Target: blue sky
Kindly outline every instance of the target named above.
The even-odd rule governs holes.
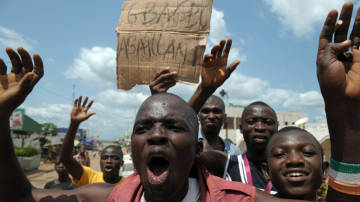
[[[39,52],[45,64],[45,75],[23,105],[27,114],[40,122],[53,122],[59,127],[67,127],[69,123],[72,100],[73,85],[76,85],[75,96],[88,95],[96,101],[92,108],[97,114],[81,125],[89,129],[90,135],[99,134],[102,139],[114,139],[124,135],[126,131],[131,131],[136,110],[150,94],[147,86],[138,86],[129,91],[117,90],[115,70],[116,36],[115,30],[121,11],[122,1],[109,0],[105,1],[89,1],[81,0],[75,1],[21,0],[0,0],[0,55],[10,67],[10,62],[5,53],[5,47],[24,46],[31,53]],[[295,111],[308,113],[312,122],[320,122],[325,120],[323,104],[316,77],[316,57],[319,33],[327,13],[332,9],[340,9],[345,0],[261,0],[257,1],[245,0],[214,0],[210,34],[208,38],[209,48],[223,38],[232,37],[233,45],[230,60],[241,59],[241,64],[223,87],[229,94],[229,103],[245,105],[256,100],[263,100],[279,111]],[[188,100],[196,87],[178,83],[171,91]]]

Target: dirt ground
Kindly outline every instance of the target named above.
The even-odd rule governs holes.
[[[32,184],[34,186],[38,188],[43,188],[46,183],[57,178],[57,175],[54,169],[54,164],[52,163],[44,163],[42,162],[37,170],[29,171],[24,172]],[[100,171],[99,159],[100,159],[98,155],[97,154],[94,158],[91,154],[90,156],[90,167],[98,171]]]

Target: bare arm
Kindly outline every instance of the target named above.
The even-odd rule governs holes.
[[[360,139],[360,53],[358,49],[360,40],[360,10],[358,10],[356,18],[350,38],[350,40],[347,40],[348,29],[350,24],[353,7],[353,3],[345,3],[340,14],[340,18],[343,22],[339,29],[335,31],[335,26],[338,14],[336,10],[332,10],[327,17],[320,35],[319,45],[317,59],[317,74],[320,87],[325,103],[325,107],[331,142],[331,155],[334,160],[354,164],[360,164],[360,146],[359,148]],[[348,195],[335,190],[330,187],[327,196],[327,201],[360,201],[360,196]],[[352,47],[353,57],[345,57],[343,53]]]
[[[34,65],[31,58],[31,57],[26,50],[21,47],[18,50],[19,55],[13,50],[7,47],[6,51],[10,59],[13,66],[11,72],[7,74],[7,68],[4,62],[0,58],[0,163],[0,201],[18,201],[22,199],[30,193],[32,188],[16,158],[10,132],[9,119],[13,111],[24,102],[25,98],[29,95],[33,88],[43,75],[43,66],[41,58],[38,54],[33,54]]]
[[[114,186],[110,184],[104,183],[97,183],[95,184],[87,185],[71,190],[48,190],[34,189],[32,192],[33,201],[40,202],[64,202],[62,201],[71,202],[106,202],[109,194],[110,194]]]
[[[199,112],[201,107],[206,101],[216,90],[219,87],[229,78],[231,74],[236,68],[240,64],[240,60],[233,61],[227,69],[227,64],[228,56],[230,52],[232,42],[232,38],[227,40],[229,41],[221,40],[220,44],[215,45],[212,49],[210,54],[205,55],[204,60],[202,67],[201,75],[202,81],[198,86],[195,92],[188,102],[188,103],[195,111],[197,113]]]
[[[276,197],[273,196],[263,191],[256,189],[256,202],[304,202],[304,200],[295,200],[287,199],[283,199]]]
[[[71,113],[71,122],[64,139],[62,148],[61,153],[61,158],[64,165],[67,171],[71,174],[74,179],[80,180],[81,177],[83,173],[83,170],[81,164],[74,159],[73,156],[74,141],[76,133],[79,127],[80,123],[86,120],[91,116],[95,114],[94,112],[88,113],[88,111],[93,103],[93,101],[92,101],[87,105],[88,98],[87,96],[82,104],[82,96],[79,97],[79,98],[74,101],[74,104],[73,109]]]
[[[223,178],[225,167],[227,160],[228,155],[224,152],[216,150],[211,150],[209,151],[201,152],[197,159],[210,173],[221,178]]]

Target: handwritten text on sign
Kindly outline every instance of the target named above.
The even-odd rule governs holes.
[[[133,0],[124,3],[118,27],[116,29],[118,33],[117,48],[117,66],[118,88],[123,89],[129,89],[138,84],[148,84],[155,74],[163,68],[167,66],[178,72],[178,80],[189,82],[198,82],[202,61],[202,56],[206,46],[206,36],[209,32],[210,19],[212,4],[211,0]]]

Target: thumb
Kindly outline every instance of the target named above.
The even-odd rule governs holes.
[[[86,119],[87,119],[96,114],[95,112],[91,112],[87,114]]]
[[[237,60],[232,63],[231,64],[227,70],[226,71],[226,78],[229,78],[231,74],[236,68],[240,63],[240,62],[241,61]]]
[[[345,41],[344,41],[340,43],[333,43],[331,47],[331,49],[334,53],[334,54],[338,56],[339,55],[347,51],[351,45],[351,40],[347,40]]]

